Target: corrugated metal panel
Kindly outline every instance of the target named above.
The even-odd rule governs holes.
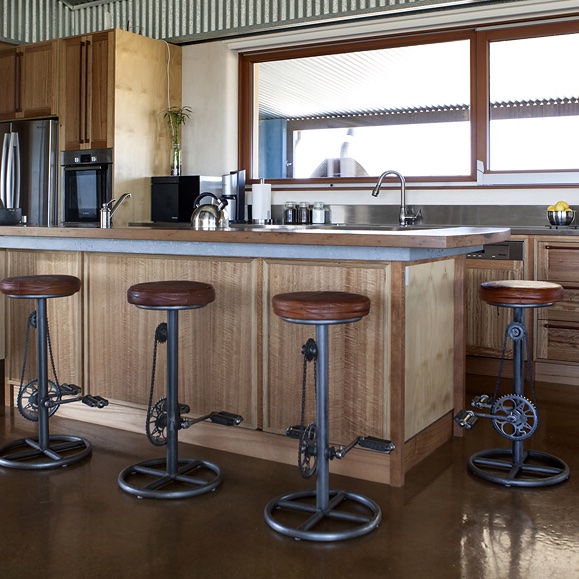
[[[0,38],[22,42],[33,42],[76,34],[81,34],[116,27],[125,29],[154,38],[160,38],[180,43],[228,37],[254,32],[273,31],[307,23],[337,21],[358,16],[366,16],[439,4],[450,5],[473,5],[472,0],[122,0],[94,2],[88,5],[71,8],[59,0],[0,0],[2,19],[0,23]],[[490,0],[478,0],[482,3]]]
[[[71,10],[60,2],[53,0],[0,0],[0,39],[17,43],[27,43],[53,39],[71,35]]]

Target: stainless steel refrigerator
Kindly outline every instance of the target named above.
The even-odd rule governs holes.
[[[23,219],[28,225],[56,226],[58,222],[58,121],[53,119],[44,120],[26,120],[0,123],[0,143],[2,147],[0,170],[0,198],[4,208],[21,208]]]

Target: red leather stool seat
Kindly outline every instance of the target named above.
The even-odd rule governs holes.
[[[185,308],[203,307],[215,300],[215,291],[212,285],[200,282],[181,280],[176,280],[172,281],[165,281],[140,283],[132,286],[127,290],[127,298],[129,303],[139,306],[147,307],[162,308],[180,307]]]
[[[564,295],[564,290],[559,284],[542,281],[520,280],[504,280],[502,281],[491,281],[485,282],[480,285],[479,294],[481,299],[490,304],[520,306],[544,306],[561,301]]]
[[[363,295],[345,292],[329,291],[304,291],[274,295],[272,300],[273,310],[276,315],[285,318],[312,321],[326,321],[355,319],[368,315],[370,308],[370,299]]]
[[[80,290],[81,286],[81,282],[79,278],[69,275],[32,275],[28,276],[21,276],[6,278],[0,281],[0,291],[5,294],[11,296],[36,298],[34,297],[63,297],[72,295]]]

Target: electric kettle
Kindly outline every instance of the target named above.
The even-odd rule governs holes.
[[[206,192],[201,194],[195,199],[193,212],[191,218],[191,227],[194,229],[208,230],[213,229],[220,229],[227,228],[229,224],[228,214],[225,208],[227,205],[227,199],[220,199],[211,193]],[[210,204],[200,204],[201,200],[207,197],[212,198]]]

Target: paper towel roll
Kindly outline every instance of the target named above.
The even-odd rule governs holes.
[[[252,221],[265,221],[271,219],[271,185],[269,184],[261,183],[252,185]]]

